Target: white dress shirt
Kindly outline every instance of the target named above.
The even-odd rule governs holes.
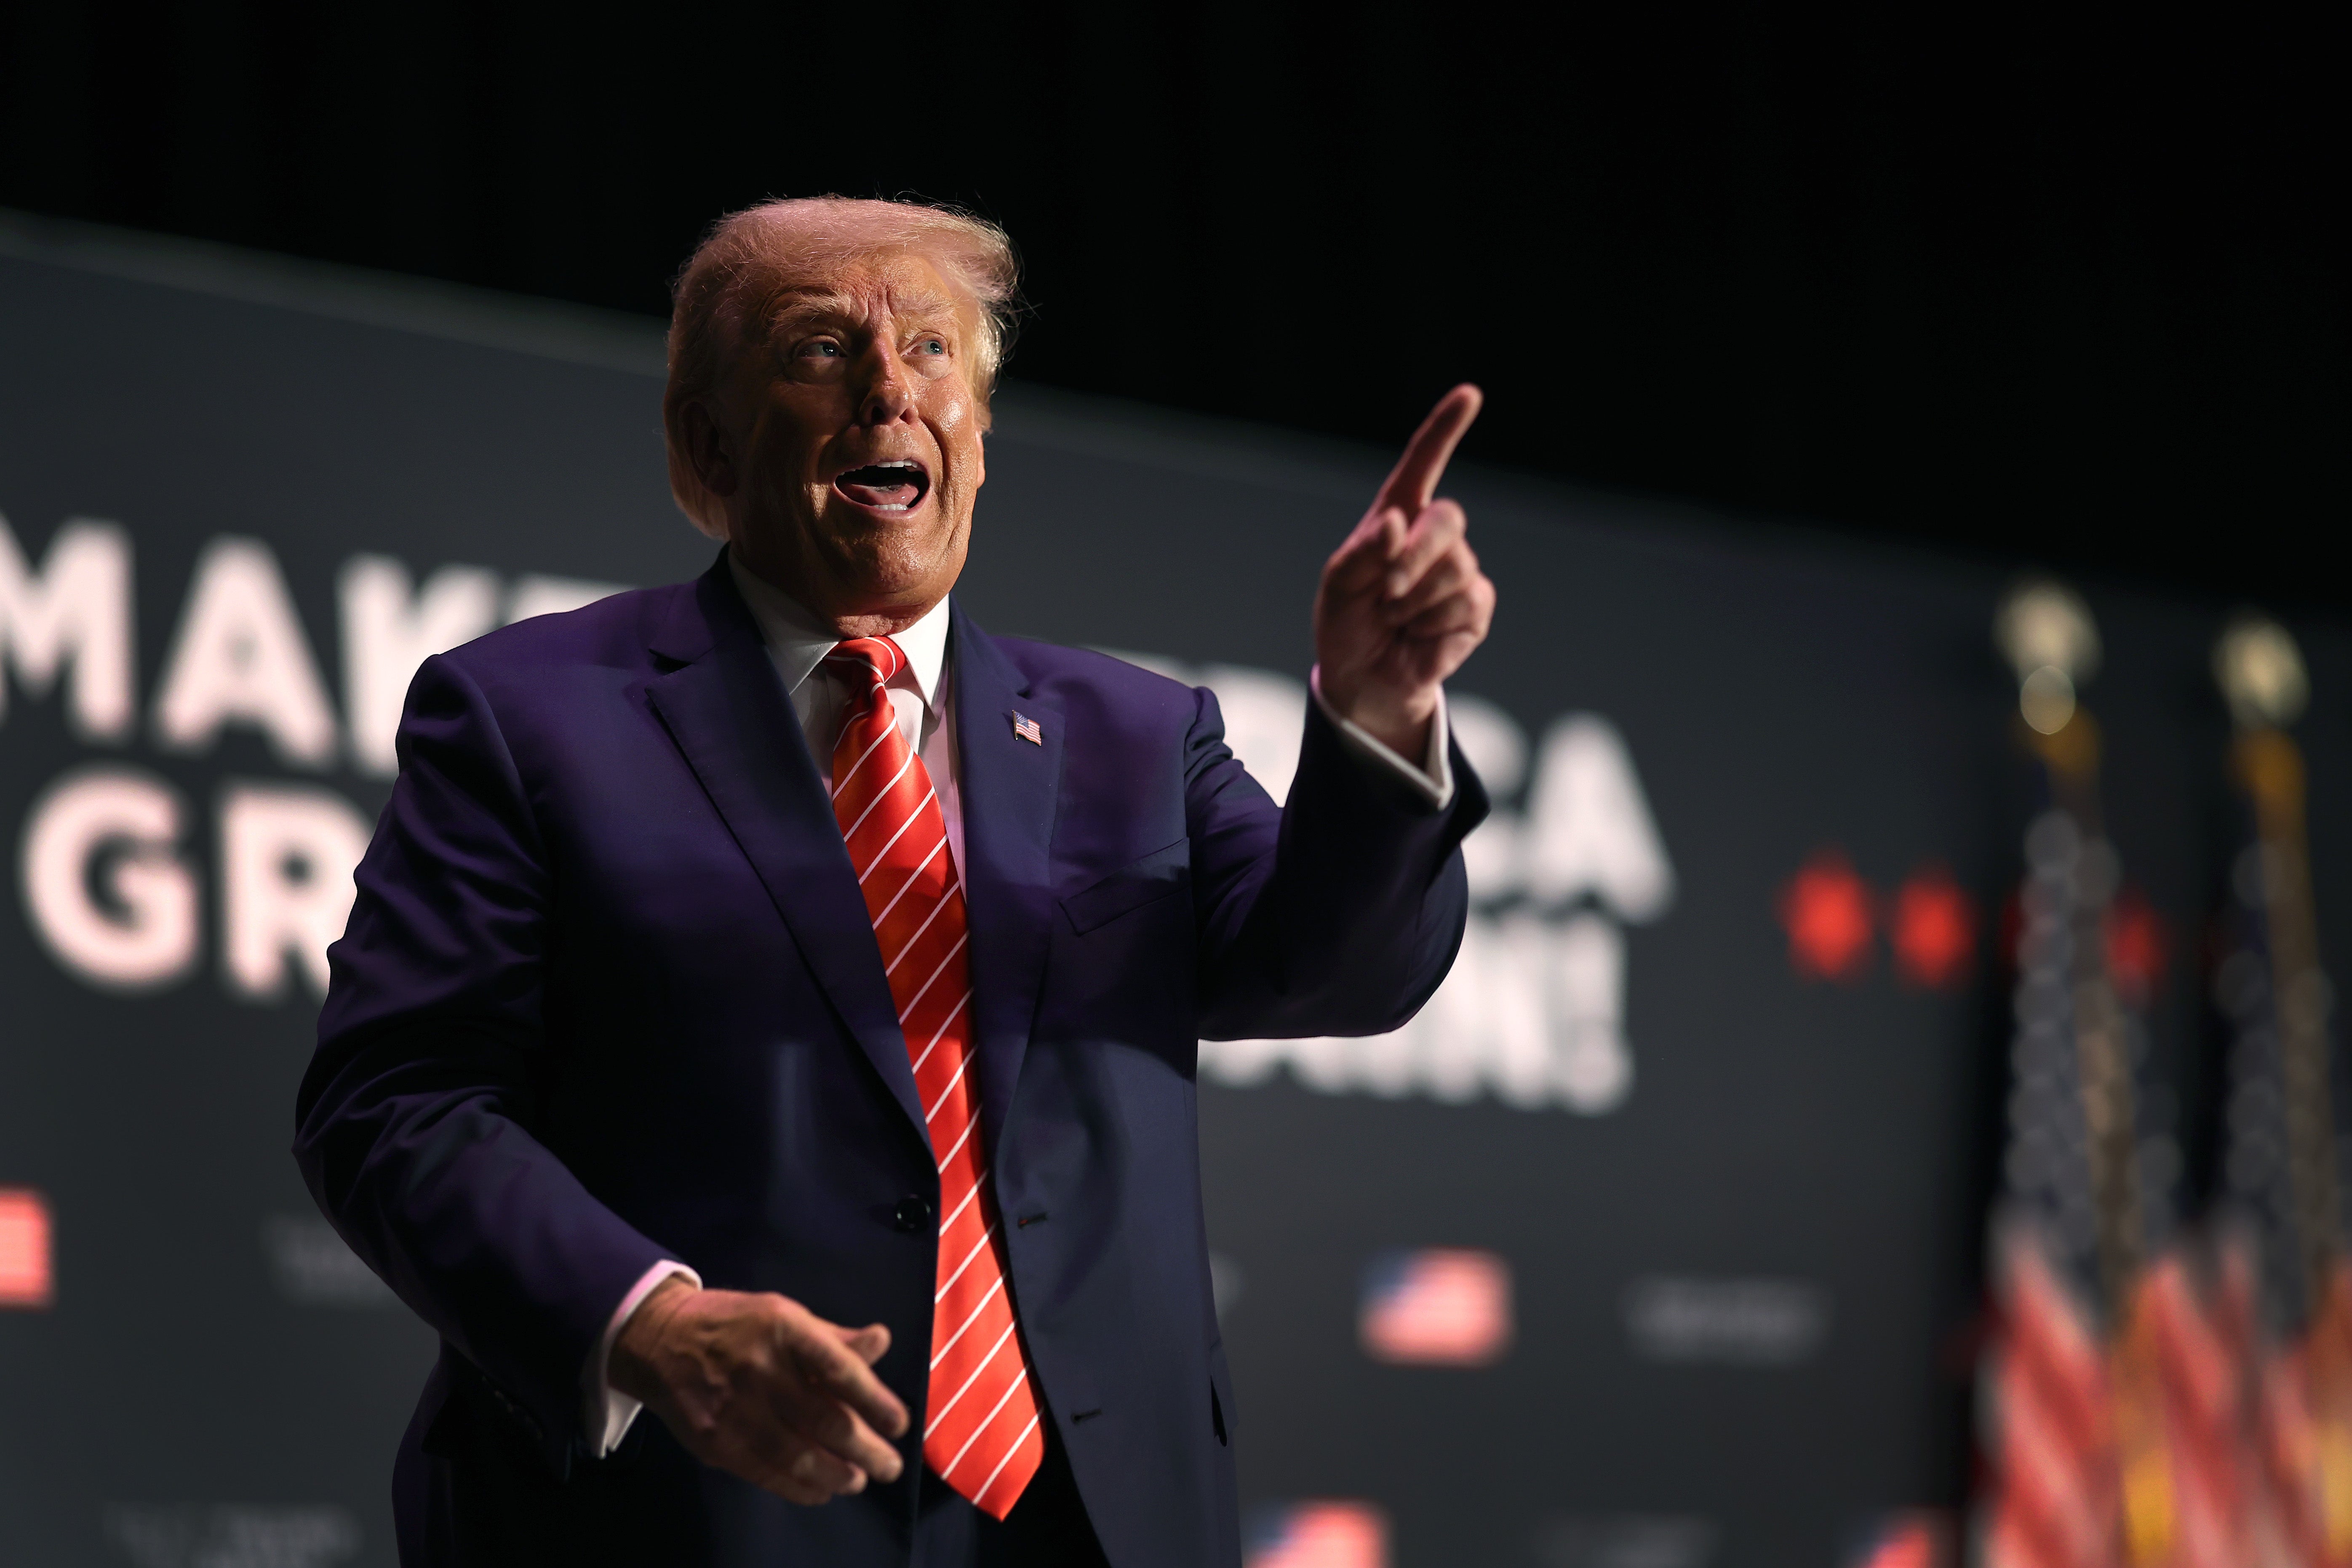
[[[965,859],[957,751],[948,662],[949,601],[945,597],[918,621],[891,637],[906,657],[906,665],[886,686],[901,733],[919,753],[939,799],[953,863],[960,876]],[[839,640],[837,634],[778,589],[751,574],[730,552],[728,562],[734,583],[751,610],[821,773],[827,773],[852,693],[822,662]],[[607,1379],[611,1349],[624,1325],[654,1289],[675,1275],[700,1287],[699,1274],[683,1263],[666,1259],[650,1268],[620,1301],[583,1371],[583,1415],[590,1432],[602,1432],[594,1451],[601,1458],[617,1446],[641,1409],[640,1402],[612,1388]],[[1338,730],[1349,750],[1370,766],[1390,772],[1441,810],[1450,805],[1454,791],[1449,759],[1447,718],[1442,689],[1423,763],[1418,767],[1328,706],[1311,676],[1313,700]]]

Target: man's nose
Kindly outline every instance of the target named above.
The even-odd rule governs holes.
[[[913,389],[906,368],[886,344],[877,342],[862,358],[859,423],[867,426],[887,425],[906,417],[914,405]]]

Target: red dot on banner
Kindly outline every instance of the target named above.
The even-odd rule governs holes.
[[[1873,895],[1840,850],[1831,847],[1816,851],[1783,889],[1778,912],[1790,942],[1790,963],[1801,978],[1853,980],[1867,971],[1875,921]]]
[[[0,1188],[0,1308],[45,1309],[51,1305],[54,1291],[50,1217],[47,1205],[41,1194],[28,1189]]]
[[[1973,901],[1941,866],[1930,865],[1914,873],[1897,892],[1891,918],[1891,940],[1900,974],[1906,982],[1931,989],[1943,989],[1966,978],[1975,956],[1976,912]]]
[[[2159,984],[2168,959],[2168,943],[2162,921],[2143,894],[2128,885],[2118,892],[2107,911],[2105,932],[2109,969],[2118,991],[2129,1005],[2144,1006]]]

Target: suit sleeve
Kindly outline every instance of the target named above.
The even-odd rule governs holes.
[[[1318,702],[1308,703],[1298,768],[1284,806],[1277,808],[1226,747],[1215,698],[1201,689],[1187,745],[1186,799],[1200,945],[1201,1033],[1208,1039],[1374,1035],[1392,1030],[1409,1020],[1442,982],[1460,945],[1467,914],[1467,889],[1459,845],[1489,809],[1486,794],[1457,745],[1448,754],[1455,787],[1445,807],[1351,752]]]
[[[358,1255],[473,1365],[559,1473],[580,1437],[581,1373],[615,1305],[665,1252],[611,1213],[530,1131],[550,1061],[541,1023],[543,969],[551,941],[550,865],[519,773],[488,700],[463,668],[443,656],[425,662],[412,688],[399,735],[401,771],[373,840],[355,876],[357,897],[345,935],[330,951],[331,979],[316,1053],[298,1093],[295,1156],[315,1201]]]

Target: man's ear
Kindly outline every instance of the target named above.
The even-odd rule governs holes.
[[[679,413],[687,457],[702,488],[715,497],[730,497],[738,489],[739,474],[730,441],[701,398],[688,401]]]

